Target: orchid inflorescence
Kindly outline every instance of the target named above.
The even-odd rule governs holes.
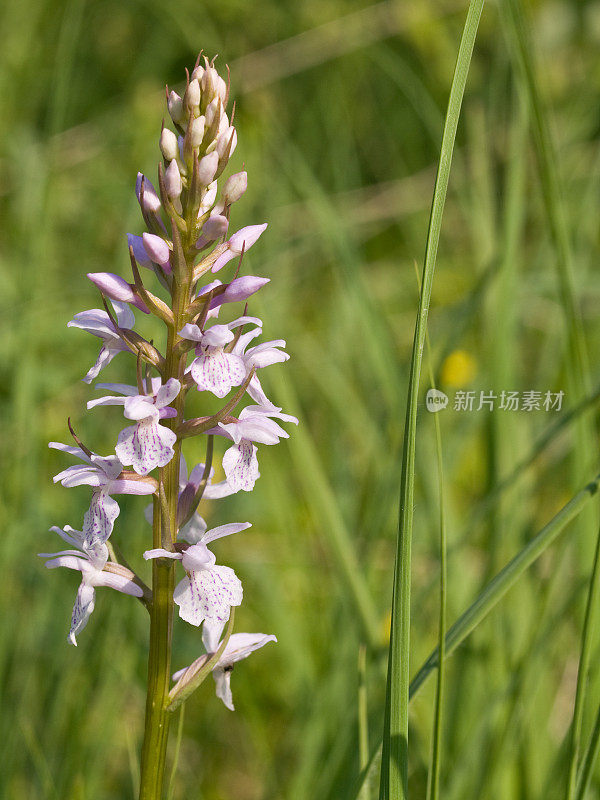
[[[163,125],[159,143],[164,161],[158,166],[158,189],[140,172],[135,190],[146,229],[141,235],[128,234],[132,282],[110,272],[87,275],[100,290],[104,307],[78,313],[67,325],[84,330],[101,339],[100,355],[82,380],[91,384],[121,351],[133,354],[136,364],[136,384],[96,383],[107,395],[88,401],[87,409],[118,404],[130,424],[119,432],[113,455],[100,456],[83,444],[70,426],[75,446],[53,442],[49,445],[81,461],[53,477],[67,487],[89,485],[93,493],[81,529],[51,527],[71,548],[45,556],[47,568],[66,567],[82,573],[68,637],[74,645],[94,609],[96,587],[107,586],[140,599],[151,613],[150,678],[166,665],[152,667],[152,649],[167,651],[167,670],[170,665],[170,628],[159,625],[161,613],[167,621],[176,604],[181,618],[194,626],[203,626],[202,639],[205,651],[192,665],[174,674],[175,686],[158,700],[164,710],[177,701],[179,687],[187,692],[208,663],[215,678],[218,696],[233,709],[229,680],[232,665],[276,637],[231,632],[231,610],[242,602],[242,584],[231,567],[219,565],[209,546],[218,539],[250,528],[249,522],[224,524],[210,529],[197,511],[201,498],[215,499],[252,489],[259,476],[257,444],[273,445],[289,435],[278,422],[299,422],[266,398],[259,375],[263,368],[288,359],[283,339],[256,343],[262,332],[262,320],[248,314],[246,301],[270,280],[240,273],[244,253],[259,239],[267,224],[248,226],[228,236],[231,207],[246,192],[247,172],[234,173],[218,188],[218,182],[236,147],[237,133],[227,114],[229,86],[206,58],[199,58],[182,95],[167,89],[167,106],[175,131]],[[142,554],[154,564],[152,586],[147,586],[110,542],[120,509],[116,498],[120,493],[153,497],[145,516],[153,525],[153,545]],[[158,317],[167,327],[165,353],[135,331],[134,309]],[[186,420],[184,415],[185,395],[194,390],[227,400],[218,412]],[[199,436],[205,443],[203,461],[188,472],[181,450],[182,440]],[[222,456],[223,479],[215,482],[212,464],[215,436],[229,440]],[[147,288],[141,276],[153,273],[169,302]],[[222,321],[229,304],[244,303],[243,313],[231,321]],[[174,587],[173,572],[178,561],[186,574]],[[235,409],[247,394],[253,402],[234,415]],[[206,283],[205,274],[222,274]],[[226,280],[220,270],[234,268]]]

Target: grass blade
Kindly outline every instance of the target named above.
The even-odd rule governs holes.
[[[486,587],[478,597],[450,628],[446,636],[446,656],[450,655],[488,614],[525,571],[546,549],[597,493],[600,485],[600,474],[569,501],[537,535],[505,566]],[[411,682],[410,693],[411,698],[418,691],[438,662],[438,649],[436,648],[421,667]]]
[[[585,703],[585,693],[590,665],[592,642],[592,637],[597,625],[600,588],[600,531],[597,540],[589,588],[582,634],[581,647],[571,734],[568,797],[575,796],[577,781],[577,771],[581,742],[581,736]]]
[[[366,678],[366,647],[364,644],[359,647],[358,666],[358,676],[359,680],[358,689],[358,723],[359,745],[359,769],[361,774],[367,769],[369,762],[368,706]],[[370,800],[370,785],[368,779],[362,785],[359,795],[358,800]]]
[[[590,784],[593,772],[594,766],[600,750],[600,707],[599,707],[595,722],[594,728],[584,757],[582,767],[578,778],[576,794],[575,796],[576,800],[584,800],[588,788]]]
[[[428,778],[426,800],[438,800],[439,796],[441,750],[442,742],[442,725],[444,694],[445,662],[445,644],[447,609],[447,541],[444,496],[443,457],[440,419],[437,412],[434,416],[439,500],[439,543],[440,559],[438,644],[439,658],[437,677],[431,757]],[[436,388],[433,370],[433,362],[429,338],[427,334],[426,339],[428,358],[428,366],[431,388]]]
[[[583,401],[590,387],[589,368],[582,318],[578,303],[574,277],[573,258],[567,222],[561,197],[561,190],[554,148],[543,103],[537,84],[533,59],[533,39],[520,0],[506,0],[503,7],[509,33],[513,41],[531,111],[532,126],[536,147],[538,166],[546,214],[554,247],[557,254],[557,266],[560,292],[568,333],[568,348],[567,371],[576,401]],[[571,737],[571,757],[567,780],[566,799],[573,800],[576,789],[577,767],[585,691],[585,678],[588,666],[588,607],[584,629]],[[579,419],[576,428],[576,447],[573,460],[573,473],[576,481],[580,478],[581,469],[596,461],[596,454],[592,444],[595,440],[594,426],[588,415]],[[589,532],[598,528],[598,511],[591,508],[582,523]],[[590,584],[590,595],[595,592],[595,576]]]
[[[399,531],[395,566],[385,719],[384,728],[380,791],[380,800],[394,800],[408,797],[408,730],[411,548],[412,538],[417,405],[422,359],[434,271],[456,133],[467,76],[479,21],[483,7],[483,0],[472,0],[469,6],[452,83],[443,135],[428,232],[425,259],[412,354],[407,405],[402,469]]]
[[[468,637],[471,633],[487,616],[524,573],[556,539],[561,532],[572,522],[592,498],[598,493],[600,486],[600,473],[567,503],[549,522],[494,578],[448,630],[445,638],[446,658],[452,654]],[[434,669],[438,668],[439,652],[437,646],[419,669],[410,684],[409,699],[413,699]],[[599,747],[600,743],[591,741],[584,762],[584,766],[590,755],[590,747]],[[358,789],[367,776],[364,770],[359,779]],[[371,755],[371,763],[375,760],[378,748]],[[593,734],[600,736],[600,731]]]

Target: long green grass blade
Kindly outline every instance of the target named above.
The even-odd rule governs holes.
[[[359,647],[358,666],[358,732],[359,754],[359,769],[361,773],[366,770],[369,764],[369,756],[368,705],[366,675],[366,647],[364,644]],[[370,785],[367,779],[362,786],[359,795],[359,800],[370,800]]]
[[[411,361],[404,440],[401,486],[399,531],[395,564],[392,614],[380,789],[380,800],[396,800],[408,796],[408,712],[409,690],[411,545],[412,538],[417,406],[423,352],[432,285],[455,138],[465,86],[479,21],[483,7],[483,0],[471,0],[460,46],[450,93],[430,218],[422,282]]]
[[[590,666],[593,635],[597,627],[598,615],[598,606],[600,594],[600,532],[597,541],[589,587],[582,636],[573,719],[571,731],[568,797],[574,796],[577,784],[577,771],[581,742],[581,738],[585,700],[585,692]]]
[[[600,486],[600,473],[573,497],[523,549],[501,570],[449,629],[445,637],[446,659],[468,638],[472,632],[488,615],[509,590],[514,586],[528,568],[541,556],[567,526],[598,493]],[[418,670],[410,684],[409,699],[413,698],[419,691],[430,675],[439,665],[439,649],[436,647]],[[368,771],[364,770],[359,780],[357,790],[358,792]],[[371,755],[371,763],[375,760],[379,744]],[[589,749],[584,761],[588,760]]]
[[[564,307],[568,330],[570,363],[574,381],[577,385],[579,400],[588,387],[588,362],[582,321],[576,295],[572,251],[564,210],[554,148],[545,110],[537,83],[533,58],[533,39],[522,8],[522,0],[504,0],[502,6],[521,71],[530,109],[540,178],[547,217],[553,242],[556,249],[558,273],[562,303]]]
[[[591,737],[584,757],[577,783],[576,792],[576,800],[584,800],[592,779],[593,771],[600,749],[600,707],[599,707]]]
[[[478,597],[450,628],[446,636],[446,656],[451,655],[456,649],[488,614],[528,568],[546,549],[597,493],[600,485],[600,474],[569,501],[553,518],[494,578]],[[439,656],[437,647],[421,667],[410,684],[410,697],[414,696],[430,674],[437,666]]]
[[[582,319],[577,299],[571,243],[563,202],[553,142],[550,133],[546,112],[537,83],[533,55],[533,38],[520,0],[505,0],[503,7],[509,33],[515,49],[531,111],[532,125],[545,210],[555,250],[561,301],[564,310],[568,337],[568,351],[567,370],[575,401],[582,401],[590,388],[588,360]],[[586,611],[571,737],[571,753],[567,781],[566,799],[571,800],[575,797],[578,760],[585,693],[585,678],[588,667],[588,626],[589,616]],[[576,449],[574,453],[573,472],[576,480],[580,477],[582,468],[587,468],[597,458],[593,443],[595,437],[593,424],[587,414],[579,419],[576,426]],[[590,532],[598,526],[597,510],[591,508],[583,523]],[[591,579],[590,594],[595,591],[595,578]]]
[[[442,728],[444,693],[445,667],[445,643],[447,611],[447,539],[444,494],[444,481],[442,439],[439,414],[435,413],[434,418],[438,480],[439,506],[439,553],[440,563],[438,640],[439,662],[437,677],[431,756],[426,795],[427,800],[438,800],[439,796],[442,737]],[[428,359],[428,368],[431,387],[436,388],[433,370],[433,362],[429,338],[428,334],[426,340]]]

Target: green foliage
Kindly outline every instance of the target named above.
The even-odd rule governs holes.
[[[244,260],[246,270],[273,278],[249,310],[263,317],[267,338],[284,336],[293,357],[284,373],[274,365],[264,379],[268,393],[302,421],[287,443],[260,450],[261,476],[254,493],[200,509],[212,524],[248,518],[254,525],[244,536],[219,544],[219,555],[244,581],[245,600],[236,617],[236,630],[274,632],[280,641],[237,666],[232,679],[237,711],[233,715],[215,699],[211,679],[187,702],[174,799],[341,800],[354,797],[366,739],[376,745],[382,726],[404,414],[417,295],[413,263],[422,261],[442,128],[466,5],[436,1],[365,6],[353,0],[196,3],[7,0],[0,8],[0,111],[3,124],[0,157],[0,430],[1,488],[0,667],[2,674],[0,797],[123,800],[134,796],[143,714],[147,636],[146,611],[130,599],[99,590],[96,610],[75,651],[65,640],[77,579],[66,571],[46,572],[35,554],[55,547],[49,525],[81,522],[88,492],[54,487],[49,478],[67,464],[46,442],[67,440],[66,415],[84,441],[101,453],[111,452],[122,417],[118,408],[104,417],[83,413],[94,392],[79,381],[98,353],[92,338],[64,327],[73,314],[100,302],[84,273],[106,270],[129,275],[125,232],[139,232],[134,183],[138,168],[154,177],[165,81],[177,81],[200,47],[231,63],[239,140],[231,169],[247,166],[250,189],[233,213],[235,228],[268,220],[269,229]],[[491,580],[597,471],[595,424],[598,378],[598,218],[600,209],[598,132],[600,15],[597,3],[541,0],[531,8],[536,57],[523,65],[515,31],[492,3],[484,11],[467,85],[442,229],[429,321],[436,384],[452,397],[442,415],[448,559],[448,624],[454,622]],[[440,795],[444,800],[563,799],[571,752],[570,732],[583,622],[597,531],[577,519],[515,583],[446,661]],[[419,391],[412,556],[411,676],[436,645],[438,623],[439,505],[434,422],[425,409],[426,380]],[[600,775],[592,763],[599,739],[598,630],[585,630],[590,673],[582,711],[578,799],[600,797]],[[562,412],[454,411],[452,398],[457,390],[566,390]],[[435,689],[432,679],[410,705],[409,797],[425,797]],[[141,515],[144,500],[124,498],[114,536],[132,565],[148,576],[140,555],[152,535]],[[176,621],[174,669],[190,663],[201,649],[197,630]],[[122,354],[109,366],[105,380],[127,381],[135,365]],[[360,736],[357,661],[360,644],[367,644]],[[549,162],[540,151],[540,130],[550,132],[558,158]],[[587,347],[592,396],[581,378],[583,336]],[[183,446],[190,460],[204,457],[191,441]],[[530,66],[540,97],[531,99]]]

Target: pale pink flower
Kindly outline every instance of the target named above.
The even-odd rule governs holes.
[[[216,694],[223,702],[227,708],[233,711],[234,707],[230,683],[234,664],[246,658],[254,651],[261,648],[270,642],[277,642],[276,636],[259,633],[234,633],[230,637],[216,665],[212,670],[213,677],[216,685]],[[216,629],[208,628],[205,622],[203,630],[203,643],[207,652],[194,661],[190,666],[173,673],[172,680],[177,681],[184,677],[187,672],[190,680],[204,665],[219,648],[220,631],[215,637]]]
[[[108,551],[106,544],[99,542],[87,543],[83,533],[67,526],[63,529],[55,526],[50,529],[57,533],[66,541],[78,549],[61,551],[56,553],[42,553],[38,555],[49,559],[44,563],[47,568],[67,567],[81,572],[82,578],[73,609],[68,640],[76,646],[76,636],[86,625],[95,607],[95,586],[107,586],[123,593],[142,598],[143,591],[132,579],[133,575],[130,571],[119,565],[110,563],[115,572],[103,571],[108,561]]]
[[[89,384],[104,367],[108,365],[117,354],[122,351],[132,352],[130,347],[125,343],[106,311],[98,309],[93,309],[76,314],[67,324],[68,327],[76,327],[88,332],[102,340],[102,346],[95,364],[90,369],[82,381]],[[111,301],[114,308],[119,328],[130,329],[134,326],[135,319],[133,313],[126,303],[115,301]]]
[[[97,387],[120,392],[125,397],[109,396],[90,401],[86,404],[88,409],[102,405],[124,405],[124,416],[130,419],[137,420],[137,424],[122,430],[119,434],[115,451],[122,464],[131,465],[138,474],[145,475],[155,468],[164,466],[170,461],[174,454],[173,446],[177,438],[175,432],[159,424],[160,419],[174,417],[177,411],[168,405],[177,397],[181,388],[180,382],[172,377],[162,386],[160,378],[152,378],[152,393],[139,396],[137,387],[121,384],[98,384]]]
[[[144,559],[165,558],[181,560],[187,575],[176,587],[174,593],[174,601],[179,607],[179,616],[196,627],[206,621],[213,626],[224,625],[229,618],[231,606],[240,606],[243,596],[242,585],[232,569],[224,566],[216,565],[216,558],[206,545],[215,540],[251,527],[250,522],[226,524],[205,532],[197,543],[189,546],[183,552],[166,550],[161,548],[149,550],[144,553]]]
[[[225,325],[214,325],[202,331],[197,325],[188,323],[179,331],[182,337],[198,343],[195,350],[196,356],[189,369],[199,391],[208,390],[220,398],[225,397],[234,386],[239,386],[244,380],[246,376],[246,370],[243,360],[238,356],[224,351],[225,346],[234,339],[233,329],[248,323],[263,325],[258,318],[243,316]]]

